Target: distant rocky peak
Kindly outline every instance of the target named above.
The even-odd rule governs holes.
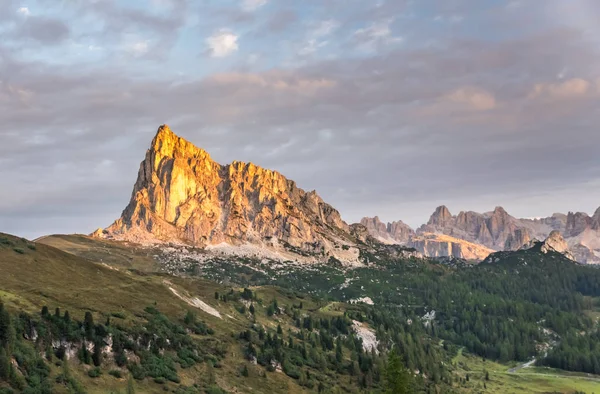
[[[404,244],[409,241],[410,237],[415,233],[413,229],[402,221],[397,221],[389,223],[383,223],[378,216],[372,218],[366,217],[361,220],[360,224],[366,227],[369,232],[372,236],[380,241],[387,243],[393,243]]]
[[[571,260],[575,260],[575,259],[570,250],[568,244],[563,237],[560,232],[555,230],[551,232],[547,239],[543,243],[541,247],[541,252],[546,253],[552,251],[560,253],[564,255]]]
[[[431,216],[428,222],[428,225],[443,226],[453,218],[448,208],[444,205],[439,206]]]
[[[494,214],[501,215],[508,215],[507,211],[501,206],[496,206],[493,212]]]
[[[595,230],[600,230],[600,206],[595,212],[592,218],[592,228]]]

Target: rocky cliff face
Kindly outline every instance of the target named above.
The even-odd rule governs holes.
[[[513,233],[509,234],[505,244],[504,250],[513,251],[519,250],[522,246],[528,244],[532,239],[530,232],[526,227],[522,229],[516,229]]]
[[[386,224],[380,221],[379,217],[371,218],[363,218],[360,223],[365,226],[371,235],[381,242],[388,243],[406,244],[415,233],[415,232],[411,227],[401,221],[392,222]]]
[[[115,223],[100,235],[138,242],[159,240],[201,246],[225,243],[234,245],[243,243],[280,242],[304,251],[325,255],[337,245],[351,244],[350,228],[341,218],[339,212],[325,202],[314,192],[306,192],[277,172],[258,167],[251,163],[234,162],[229,165],[221,165],[212,160],[208,153],[174,134],[167,125],[160,127],[141,165],[129,204]]]
[[[408,245],[424,255],[430,257],[446,257],[451,256],[468,260],[480,261],[486,258],[495,251],[481,245],[472,243],[467,241],[440,234],[426,233],[414,236],[409,241]]]
[[[494,250],[500,250],[504,248],[508,239],[515,231],[518,228],[516,219],[509,215],[502,207],[498,207],[492,212],[482,214],[474,212],[461,212],[456,216],[452,216],[447,208],[443,206],[437,208],[429,220],[427,224],[420,227],[417,232],[420,233],[437,233],[444,234],[471,242],[478,243]]]

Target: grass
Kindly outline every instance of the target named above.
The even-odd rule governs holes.
[[[455,388],[460,392],[467,393],[481,390],[481,392],[499,394],[512,393],[516,394],[543,393],[551,393],[555,392],[566,393],[584,392],[589,394],[600,393],[600,377],[595,377],[596,381],[586,375],[572,373],[546,368],[540,368],[534,367],[520,370],[516,373],[509,373],[508,370],[515,365],[507,365],[493,362],[488,360],[484,361],[480,358],[460,351],[452,362],[456,367],[455,374],[464,379],[469,375],[469,382],[461,383],[455,383]],[[484,370],[489,373],[490,380],[486,382]],[[484,390],[484,382],[486,387]]]
[[[158,271],[159,266],[153,256],[161,252],[156,249],[147,249],[131,244],[100,239],[82,235],[53,235],[41,238],[35,243],[51,246],[89,260],[114,266],[146,272],[154,272]]]

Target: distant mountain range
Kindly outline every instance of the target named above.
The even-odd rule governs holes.
[[[600,263],[600,207],[593,216],[581,212],[564,214],[556,213],[549,217],[537,219],[518,219],[508,214],[504,208],[496,207],[492,212],[480,213],[469,211],[452,215],[446,206],[440,206],[434,212],[427,223],[414,230],[402,222],[383,223],[377,218],[363,218],[361,222],[368,230],[371,235],[382,242],[408,245],[429,256],[450,255],[463,258],[479,260],[484,259],[492,251],[518,250],[536,240],[544,240],[557,231],[565,240],[574,259],[582,263]],[[479,250],[473,246],[479,246]]]

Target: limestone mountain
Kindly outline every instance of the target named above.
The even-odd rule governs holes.
[[[231,245],[252,244],[277,247],[284,246],[306,252],[322,255],[359,252],[339,245],[352,245],[355,240],[348,225],[342,220],[338,211],[322,200],[316,192],[306,192],[277,172],[261,168],[251,163],[235,162],[228,165],[222,165],[214,161],[208,153],[173,133],[167,125],[163,125],[159,129],[141,165],[131,198],[121,217],[105,230],[95,233],[96,236],[146,243],[163,241],[181,243],[201,247],[225,243]]]
[[[385,224],[377,216],[373,218],[364,217],[359,223],[366,227],[370,234],[378,240],[385,243],[398,243],[402,244],[406,243],[410,240],[411,236],[415,235],[415,231],[409,226],[402,221],[398,221]]]
[[[462,239],[471,242],[478,243],[494,250],[502,250],[510,236],[519,228],[517,220],[511,216],[501,207],[496,207],[494,211],[483,214],[470,211],[466,212],[461,212],[456,216],[452,216],[447,207],[443,206],[437,208],[430,218],[427,224],[423,225],[418,229],[418,233],[439,233]],[[523,236],[527,237],[528,233]]]
[[[399,237],[392,236],[389,229],[391,224],[383,225],[378,218],[362,220],[373,236],[381,240],[394,241],[412,246],[426,255],[433,257],[450,249],[455,257],[462,257],[464,250],[458,246],[460,240],[481,246],[478,252],[483,253],[487,250],[498,251],[515,251],[540,239],[545,239],[551,236],[562,235],[573,258],[582,263],[600,263],[600,208],[591,216],[581,212],[564,214],[556,213],[549,217],[532,219],[523,219],[512,217],[503,207],[497,207],[491,212],[481,213],[465,210],[454,217],[446,206],[439,206],[434,212],[427,223],[417,229],[416,234],[409,233]],[[453,237],[454,241],[438,239],[431,234]],[[472,245],[463,249],[474,251]]]

